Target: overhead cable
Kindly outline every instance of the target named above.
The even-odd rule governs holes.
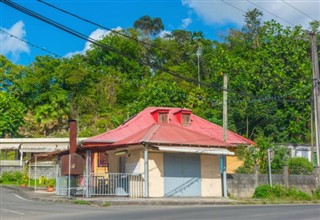
[[[280,0],[283,2],[293,8],[307,17],[313,20],[318,20],[310,16],[304,12],[299,9],[288,2],[284,0]]]
[[[231,3],[224,0],[221,0],[222,2],[240,11],[246,13],[246,11],[241,9],[238,7],[232,4]]]
[[[0,2],[1,2],[13,8],[30,16],[38,19],[53,26],[66,32],[72,35],[89,42],[99,47],[103,48],[112,52],[118,54],[131,60],[133,60],[144,66],[147,66],[153,69],[159,70],[169,74],[177,78],[183,79],[183,80],[197,84],[199,83],[198,80],[197,80],[180,75],[169,70],[163,67],[159,66],[152,65],[141,60],[133,57],[132,56],[119,51],[112,47],[87,36],[77,31],[67,27],[57,22],[43,16],[39,14],[20,5],[8,0],[0,0]],[[210,88],[214,88],[214,85],[215,84],[203,83],[205,82],[200,82],[201,84]],[[223,88],[219,87],[214,89],[220,90],[223,90]]]
[[[22,42],[23,42],[35,48],[37,48],[50,54],[57,58],[58,58],[62,57],[60,56],[55,53],[50,51],[43,47],[38,46],[35,44],[29,42],[14,35],[8,32],[1,28],[0,27],[0,31],[8,35],[9,35],[9,36],[21,41]]]
[[[291,22],[285,19],[284,19],[270,11],[255,3],[249,0],[247,0],[248,2],[265,11],[276,17],[285,22],[293,26],[294,26],[296,25]]]
[[[137,39],[131,36],[125,34],[119,31],[109,28],[97,23],[82,17],[73,13],[58,7],[42,0],[37,0],[37,1],[55,9],[69,15],[81,20],[88,23],[105,30],[107,30],[113,33],[124,37],[134,41],[142,44],[145,45],[162,50],[167,52],[172,53],[172,51],[167,50],[167,49],[156,46],[149,43],[145,41]]]

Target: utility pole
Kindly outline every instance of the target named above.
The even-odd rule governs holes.
[[[200,57],[202,53],[202,50],[200,46],[199,46],[197,50],[197,54],[196,52],[198,59],[198,86],[200,89]]]
[[[227,75],[225,72],[223,75],[224,79],[223,92],[223,141],[226,142],[227,140],[227,120],[228,122],[227,113],[227,88],[228,80]],[[221,155],[222,157],[223,168],[222,173],[223,191],[223,196],[226,197],[227,197],[227,177],[226,173],[227,159],[226,155]]]
[[[224,79],[223,94],[223,141],[226,142],[227,140],[227,126],[228,128],[227,124],[228,120],[227,111],[227,90],[228,78],[226,73],[223,74]]]
[[[273,161],[273,156],[271,155],[272,153],[270,148],[267,149],[268,163],[268,174],[269,184],[271,188],[272,186],[272,177],[271,164],[272,159]]]
[[[311,59],[312,63],[313,79],[313,91],[314,103],[315,125],[316,145],[317,165],[317,167],[320,167],[320,154],[319,143],[320,117],[319,113],[320,105],[319,107],[320,102],[319,91],[319,73],[318,56],[317,51],[316,36],[315,32],[311,32],[310,34],[311,40]]]

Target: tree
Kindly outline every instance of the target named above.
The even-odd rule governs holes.
[[[248,40],[253,42],[253,46],[255,47],[259,47],[259,41],[258,36],[259,30],[261,26],[261,19],[264,13],[256,8],[252,9],[254,10],[248,10],[245,15],[245,24],[243,28],[243,32],[246,34]]]
[[[13,97],[7,94],[6,92],[0,91],[0,136],[1,138],[8,137],[14,137],[18,135],[19,133],[19,128],[24,124],[24,120],[23,119],[26,108],[25,107],[20,101]]]
[[[311,174],[313,170],[313,164],[305,158],[301,157],[293,157],[295,158],[290,158],[288,161],[288,170],[290,174]]]
[[[242,146],[238,147],[236,154],[239,160],[240,160],[244,163],[235,171],[238,173],[253,173],[256,165],[258,166],[260,173],[268,173],[267,153],[267,149],[270,148],[274,151],[274,158],[271,164],[272,172],[275,173],[283,173],[283,167],[287,164],[288,156],[289,152],[288,152],[287,148],[280,146],[275,145],[270,138],[265,137],[261,136],[256,139],[256,146]]]
[[[159,33],[163,30],[164,30],[164,26],[162,22],[161,18],[158,17],[153,19],[150,16],[146,15],[145,15],[134,22],[134,28],[141,30],[144,34],[146,36],[150,35],[153,36],[157,35]]]

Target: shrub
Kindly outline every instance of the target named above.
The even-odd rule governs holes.
[[[14,183],[18,184],[22,182],[22,178],[23,174],[22,173],[18,171],[13,172],[9,172],[5,171],[7,172],[3,172],[2,177],[1,176],[3,183]]]
[[[310,200],[311,198],[311,196],[306,193],[296,189],[297,188],[290,187],[292,188],[288,188],[287,193],[287,197],[291,199],[298,200]]]
[[[320,197],[320,187],[316,188],[316,189],[312,191],[312,195],[314,199],[318,199],[319,201]]]
[[[310,200],[311,196],[306,193],[296,189],[297,188],[291,187],[290,188],[280,185],[275,185],[271,187],[272,186],[266,185],[261,185],[256,188],[254,193],[253,198],[268,199],[281,199],[300,200]],[[320,191],[319,189],[319,193],[320,195]]]
[[[254,193],[253,198],[269,198],[271,196],[272,192],[272,187],[271,187],[268,185],[261,185],[256,188]]]
[[[301,157],[296,157],[294,158],[290,158],[288,161],[288,169],[290,174],[311,174],[313,171],[313,165],[312,163],[308,161],[308,159]]]

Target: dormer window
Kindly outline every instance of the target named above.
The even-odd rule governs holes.
[[[159,112],[158,115],[158,122],[161,123],[168,123],[168,113],[166,112]]]
[[[183,126],[187,126],[191,124],[191,115],[189,114],[182,114],[182,118],[181,123]]]
[[[174,113],[174,114],[176,117],[179,123],[183,126],[190,126],[191,124],[191,117],[192,111],[188,109],[181,109]]]
[[[151,113],[156,123],[169,123],[169,109],[158,109],[152,112]]]

